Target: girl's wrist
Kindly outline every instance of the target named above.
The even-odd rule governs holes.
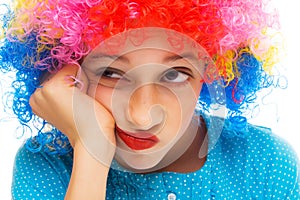
[[[96,159],[87,149],[82,143],[80,140],[79,141],[78,139],[73,148],[74,148],[74,159],[73,164],[75,164],[81,167],[85,167],[81,169],[89,169],[93,171],[93,172],[100,173],[106,172],[108,173],[110,166],[106,165],[103,164]]]
[[[72,173],[71,178],[65,199],[79,200],[80,199],[87,199],[96,200],[105,199],[106,189],[106,183],[109,170],[109,166],[104,165],[93,157],[86,149],[79,140],[74,146],[74,156]]]

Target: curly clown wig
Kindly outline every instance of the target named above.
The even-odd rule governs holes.
[[[2,35],[0,55],[1,71],[15,71],[15,79],[12,83],[12,91],[7,94],[7,105],[11,108],[23,127],[28,127],[29,122],[39,131],[34,143],[28,143],[28,148],[34,151],[38,151],[46,145],[51,146],[48,150],[49,153],[65,153],[71,150],[68,140],[62,133],[55,129],[47,130],[47,122],[43,121],[34,115],[29,104],[29,98],[36,88],[40,87],[41,76],[47,72],[54,73],[61,69],[65,64],[78,63],[102,41],[114,35],[131,29],[145,27],[159,27],[175,30],[190,37],[204,47],[215,63],[216,70],[207,69],[207,77],[199,98],[198,106],[202,112],[209,111],[212,104],[225,106],[228,110],[227,120],[232,122],[232,127],[236,126],[240,127],[246,120],[245,111],[251,109],[251,105],[255,102],[257,92],[264,88],[274,87],[276,81],[272,75],[272,69],[277,62],[279,45],[273,39],[279,28],[277,12],[271,9],[268,2],[263,0],[133,0],[16,0],[10,7],[6,7],[7,11],[2,17]],[[209,94],[208,87],[215,84],[222,85],[227,101],[221,101],[217,98],[213,99]]]

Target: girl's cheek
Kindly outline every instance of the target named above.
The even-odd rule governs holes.
[[[110,107],[114,106],[112,104],[113,101],[112,96],[113,90],[109,88],[108,90],[106,87],[96,86],[98,87],[94,87],[91,91],[91,95],[88,96],[92,96],[90,97],[95,98],[97,102],[101,104],[107,109],[110,111],[112,111],[112,108]]]

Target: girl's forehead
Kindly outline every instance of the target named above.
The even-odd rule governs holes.
[[[191,38],[179,32],[172,30],[163,28],[153,27],[143,27],[145,28],[140,28],[129,30],[113,36],[107,39],[102,42],[88,54],[87,58],[94,55],[104,54],[105,55],[118,56],[126,54],[137,50],[146,49],[155,49],[164,51],[172,53],[177,55],[188,54],[186,53],[194,54],[197,58],[201,59],[209,57],[209,55],[206,50],[195,41]]]

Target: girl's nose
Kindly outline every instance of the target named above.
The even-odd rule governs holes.
[[[159,85],[153,84],[148,84],[140,87],[133,92],[129,100],[127,117],[129,122],[130,122],[137,128],[142,130],[146,130],[163,123],[165,117],[164,106],[160,101],[158,89]]]

